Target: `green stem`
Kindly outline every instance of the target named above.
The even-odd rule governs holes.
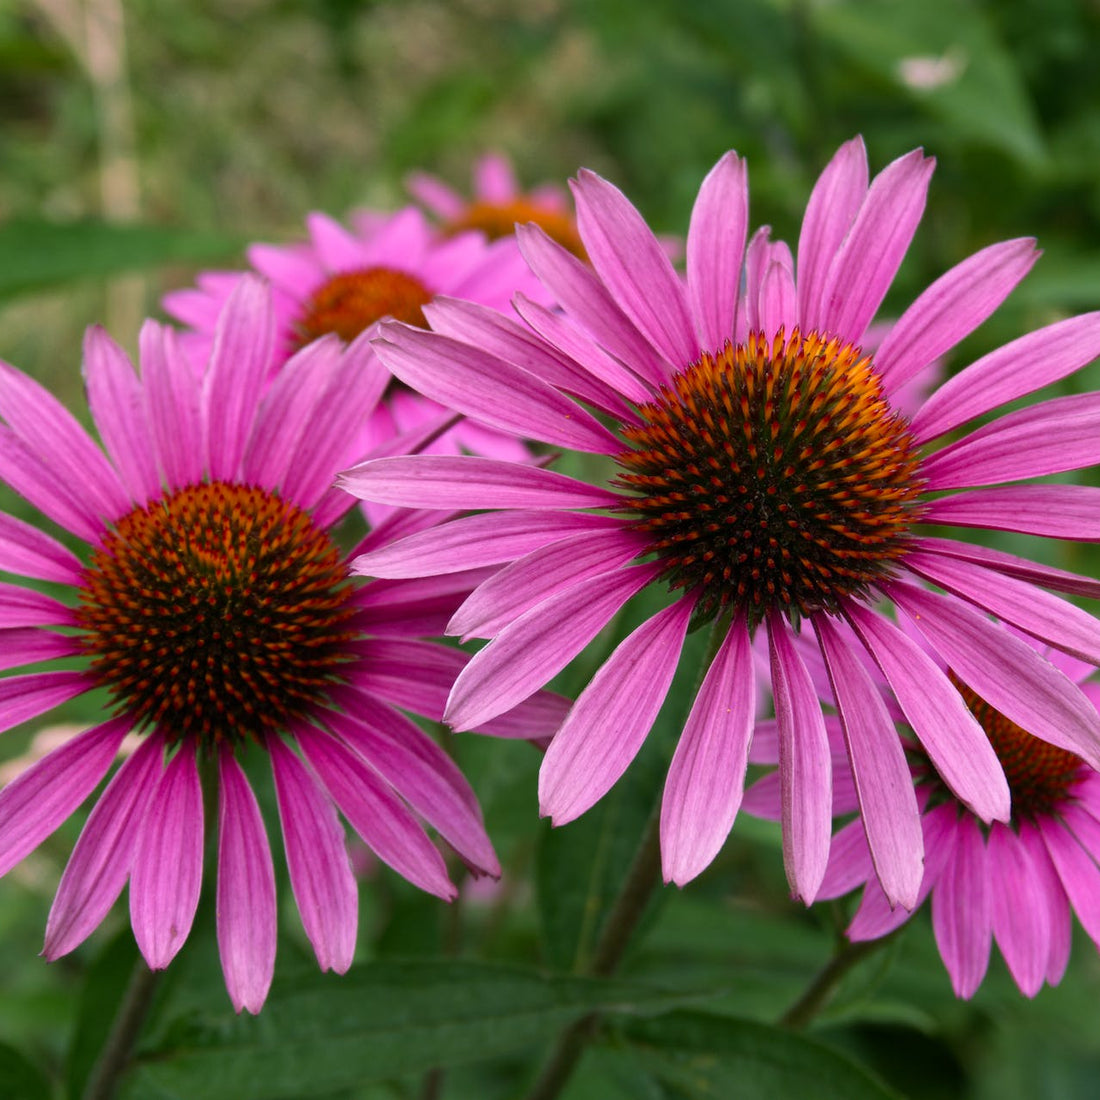
[[[132,1051],[144,1024],[162,972],[150,970],[140,958],[136,963],[119,1009],[100,1056],[89,1077],[82,1100],[109,1100],[114,1095],[119,1079],[129,1062]]]
[[[873,940],[858,942],[840,941],[841,945],[830,960],[819,972],[797,1001],[788,1009],[778,1021],[779,1025],[794,1030],[803,1029],[816,1017],[829,1001],[844,977],[861,961],[879,950],[892,938],[892,934]]]

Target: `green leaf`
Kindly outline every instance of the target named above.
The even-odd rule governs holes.
[[[53,1094],[49,1081],[41,1070],[16,1049],[0,1042],[0,1095],[7,1100],[50,1100]]]
[[[545,976],[527,970],[472,963],[429,960],[365,965],[338,979],[310,976],[294,986],[276,985],[260,1017],[235,1017],[230,1013],[168,1022],[160,1047],[143,1049],[126,1083],[125,1097],[202,1097],[206,1100],[270,1100],[318,1095],[354,1085],[484,1059],[543,1044],[562,1027],[588,1012],[629,1013],[661,1012],[684,1003],[685,996],[634,984]]]
[[[96,221],[84,221],[66,224],[43,221],[19,220],[0,225],[0,299],[82,278],[108,276],[131,270],[151,267],[171,261],[213,261],[232,256],[241,246],[240,240],[208,232],[201,233],[166,227],[110,224]]]
[[[631,1022],[622,1029],[627,1047],[619,1055],[647,1070],[679,1095],[692,1100],[735,1097],[739,1100],[773,1100],[810,1095],[817,1100],[897,1100],[897,1095],[857,1064],[820,1043],[783,1030],[757,1023],[694,1011],[676,1011],[657,1020]]]

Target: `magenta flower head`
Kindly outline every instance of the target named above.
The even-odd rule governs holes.
[[[1045,981],[1057,985],[1066,969],[1071,945],[1071,912],[1075,912],[1091,938],[1100,946],[1100,775],[1073,753],[1035,738],[961,683],[959,689],[1004,767],[1012,797],[1012,818],[986,827],[945,785],[916,744],[910,743],[927,860],[917,904],[930,895],[934,935],[957,997],[969,998],[976,992],[986,973],[992,941],[996,941],[1015,983],[1026,996],[1035,996]],[[863,898],[847,932],[856,941],[875,939],[897,928],[912,915],[903,908],[892,908],[876,880],[863,832],[856,820],[838,832],[819,898],[837,897],[864,885]],[[1033,643],[1050,662],[1079,684],[1094,705],[1100,703],[1100,683],[1084,681],[1096,670],[1090,665]],[[840,760],[837,774],[843,777],[847,765]],[[850,800],[838,812],[855,809]]]
[[[134,935],[150,968],[165,968],[189,934],[200,893],[204,829],[202,773],[217,787],[217,933],[227,988],[236,1009],[260,1010],[271,980],[276,946],[276,901],[272,858],[259,807],[241,762],[270,761],[293,894],[321,968],[344,972],[352,961],[357,925],[357,895],[336,807],[380,858],[417,886],[447,900],[455,895],[442,856],[423,831],[427,821],[476,873],[500,873],[473,793],[450,758],[396,706],[437,719],[464,656],[416,637],[438,631],[456,605],[463,581],[354,586],[330,529],[348,508],[348,496],[331,488],[334,472],[354,458],[348,443],[390,379],[362,339],[346,350],[333,338],[309,345],[267,386],[275,334],[270,295],[260,280],[241,280],[217,325],[209,366],[200,378],[181,354],[174,331],[149,321],[141,332],[141,376],[103,331],[90,330],[84,351],[87,388],[103,451],[51,395],[18,371],[0,363],[0,478],[89,551],[82,561],[55,539],[12,516],[0,516],[0,567],[17,576],[61,587],[61,599],[20,584],[0,584],[5,668],[68,658],[65,669],[19,673],[0,681],[4,730],[96,688],[107,691],[112,715],[46,756],[0,791],[0,872],[6,872],[54,831],[100,784],[130,730],[143,738],[100,795],[69,861],[49,915],[44,952],[50,960],[73,950],[99,924],[127,882]],[[548,731],[528,708],[504,719],[519,736]]]
[[[409,192],[439,220],[441,231],[446,237],[470,230],[480,231],[490,240],[511,236],[517,224],[535,223],[554,240],[582,259],[584,255],[568,193],[563,187],[545,183],[525,192],[520,185],[511,162],[501,154],[490,153],[476,161],[473,173],[473,194],[468,198],[437,177],[423,172],[412,173],[407,182]]]
[[[683,884],[705,868],[724,842],[740,804],[754,711],[751,637],[766,631],[779,730],[787,870],[796,894],[812,899],[826,867],[830,831],[830,756],[821,707],[793,636],[811,626],[833,686],[874,864],[888,899],[911,907],[921,886],[923,845],[919,811],[902,744],[863,663],[875,661],[945,784],[983,821],[1008,819],[1010,797],[1001,765],[955,684],[874,605],[882,595],[915,615],[932,648],[967,686],[1035,735],[1100,765],[1100,719],[1076,685],[985,612],[1085,659],[1100,660],[1100,628],[1093,619],[1043,588],[1073,590],[1074,580],[1026,560],[919,533],[918,525],[994,528],[1072,539],[1100,539],[1100,490],[1074,486],[1004,485],[1100,460],[1100,394],[1063,397],[1010,413],[935,450],[944,433],[1077,370],[1100,353],[1100,313],[1060,322],[994,351],[936,389],[910,419],[895,409],[891,396],[986,319],[1035,262],[1034,242],[1018,239],[984,249],[946,273],[912,303],[869,357],[860,346],[919,223],[933,164],[918,151],[899,158],[868,183],[866,150],[858,138],[842,147],[816,183],[804,217],[797,258],[761,230],[747,247],[747,166],[731,151],[702,184],[690,221],[684,282],[633,205],[611,183],[584,171],[573,187],[589,269],[534,227],[519,233],[524,256],[562,308],[554,313],[520,296],[515,303],[525,325],[457,303],[436,303],[430,318],[437,332],[387,326],[377,351],[399,379],[492,427],[608,458],[607,483],[591,485],[553,471],[475,457],[396,457],[365,463],[341,480],[349,491],[373,501],[437,509],[490,509],[359,559],[357,572],[401,578],[511,561],[470,596],[448,628],[456,634],[492,638],[456,680],[446,714],[456,730],[475,726],[543,685],[593,639],[631,596],[650,585],[668,586],[673,601],[622,642],[581,694],[549,746],[540,775],[541,810],[559,824],[582,814],[614,784],[638,751],[666,695],[688,628],[714,622],[719,642],[672,760],[663,798],[661,832],[665,878]],[[946,591],[927,593],[915,579],[929,579]],[[850,621],[858,642],[837,629]]]

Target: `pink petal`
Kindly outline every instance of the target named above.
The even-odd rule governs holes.
[[[416,455],[408,457],[393,457],[369,461],[340,475],[337,484],[352,495],[379,503],[421,508],[512,508],[549,509],[609,507],[619,502],[617,494],[549,470],[472,456],[447,456]]]
[[[684,596],[642,624],[619,644],[588,684],[552,740],[540,770],[539,785],[540,815],[550,816],[555,825],[565,824],[586,811],[609,790],[634,758],[657,716],[673,678],[695,601]]]
[[[274,349],[275,323],[270,291],[266,282],[247,275],[240,280],[220,315],[203,389],[208,469],[213,479],[232,480],[236,478],[257,409],[262,387],[267,377]]]
[[[717,353],[732,338],[747,231],[748,215],[748,189],[747,166],[732,150],[721,158],[704,179],[693,207],[687,241],[687,289],[699,341],[704,349]]]
[[[1052,860],[1062,887],[1073,909],[1085,930],[1094,941],[1100,944],[1100,868],[1093,857],[1078,841],[1071,832],[1055,820],[1045,820],[1040,830],[1046,849]]]
[[[290,880],[303,926],[315,952],[320,968],[342,974],[350,967],[353,958],[358,927],[358,893],[347,852],[344,832],[334,806],[296,755],[278,736],[266,739],[272,765]]]
[[[1013,979],[1026,997],[1034,997],[1043,984],[1050,948],[1049,910],[1043,899],[1034,897],[1035,873],[1032,860],[1027,850],[1015,833],[999,823],[994,823],[988,838],[987,857],[992,886],[991,901],[993,933]]]
[[[639,213],[620,190],[591,171],[582,169],[572,187],[576,204],[578,229],[592,265],[623,311],[635,326],[669,363],[681,368],[694,362],[700,351],[683,287],[666,254]]]
[[[981,698],[1032,735],[1081,756],[1095,767],[1100,767],[1100,716],[1073,682],[1037,654],[1031,646],[952,597],[931,593],[899,581],[884,588],[887,595],[913,618],[919,630],[955,673]]]
[[[218,866],[216,901],[219,954],[229,996],[237,1013],[244,1009],[254,1014],[261,1010],[271,984],[276,951],[277,927],[274,871],[270,847],[255,794],[230,749],[223,749],[219,756],[219,811]]]
[[[1029,271],[1039,255],[1033,239],[1023,238],[989,246],[964,260],[939,278],[920,295],[892,327],[875,353],[874,360],[888,393],[894,393],[934,360],[952,348],[991,315]]]
[[[929,492],[1012,481],[1076,469],[1100,462],[1100,394],[1092,393],[1058,398],[1002,416],[998,420],[943,448],[924,461],[922,470]]]
[[[972,817],[963,814],[957,820],[947,840],[948,854],[946,864],[932,894],[932,919],[938,950],[950,975],[955,995],[966,1000],[972,997],[980,985],[987,969],[992,936],[991,889],[987,870],[985,845],[980,828]]]
[[[204,471],[204,454],[202,400],[197,377],[184,358],[173,330],[150,321],[142,327],[140,335],[140,361],[147,402],[147,412],[160,468],[170,490],[201,482]]]
[[[741,803],[755,709],[755,679],[748,632],[743,616],[732,624],[712,662],[695,699],[670,766],[662,798],[660,827],[663,876],[665,880],[683,886],[711,863],[727,838]]]
[[[376,352],[392,373],[416,391],[496,429],[570,449],[603,454],[616,454],[624,445],[586,411],[542,379],[519,366],[454,339],[407,326],[388,325],[385,338],[374,342]]]
[[[794,896],[810,904],[818,893],[829,861],[832,799],[832,772],[830,748],[820,703],[809,674],[792,642],[786,624],[777,613],[768,620],[769,647],[778,739],[779,774],[782,792],[783,840],[784,867]]]
[[[80,583],[83,565],[71,551],[37,528],[10,515],[0,513],[0,570],[28,577],[74,586]]]
[[[74,610],[47,595],[32,589],[0,582],[0,629],[45,626],[74,626]]]
[[[795,285],[792,270],[788,263],[773,260],[767,266],[760,288],[757,327],[768,336],[773,336],[782,330],[789,334],[797,322]]]
[[[866,196],[868,188],[868,170],[866,150],[862,138],[858,136],[840,147],[815,184],[805,211],[798,243],[797,283],[798,287],[798,316],[805,331],[823,328],[822,301],[830,265],[846,236]]]
[[[427,576],[454,572],[512,561],[565,537],[584,532],[622,527],[620,518],[588,513],[511,511],[476,514],[420,531],[356,558],[351,562],[351,572],[356,575],[391,578]]]
[[[359,755],[331,736],[303,727],[296,731],[299,744],[306,758],[348,821],[380,859],[419,888],[449,901],[456,897],[457,891],[449,879],[444,861],[406,805]]]
[[[43,953],[51,961],[73,950],[99,925],[121,892],[129,874],[145,816],[162,773],[163,740],[154,734],[145,739],[134,754],[122,764],[98,800],[84,827],[64,872],[48,918]]]
[[[504,204],[515,198],[519,192],[518,184],[509,162],[502,156],[495,154],[486,154],[477,161],[474,172],[475,192],[479,197],[490,202]]]
[[[925,442],[945,433],[1001,405],[1068,376],[1100,354],[1100,311],[1054,323],[1026,335],[984,356],[945,382],[925,403],[912,420],[912,431],[918,442]]]
[[[888,290],[911,241],[924,209],[928,186],[935,163],[932,158],[925,159],[920,150],[915,150],[893,162],[876,176],[844,240],[831,263],[822,294],[820,327],[853,343],[859,342]]]
[[[9,677],[0,680],[0,731],[7,730],[29,719],[34,718],[87,691],[93,686],[84,673],[76,671],[52,671]]]
[[[849,619],[886,678],[905,715],[940,776],[955,795],[986,823],[992,820],[1008,821],[1011,813],[1009,788],[1000,762],[985,733],[953,685],[923,649],[882,616],[852,601],[845,607]]]
[[[1073,931],[1070,903],[1050,855],[1044,843],[1044,836],[1048,831],[1059,831],[1063,828],[1057,820],[1049,818],[1038,818],[1034,821],[1022,820],[1017,825],[1020,842],[1027,848],[1035,875],[1035,892],[1047,901],[1050,932],[1050,945],[1045,976],[1048,984],[1055,985],[1061,981],[1069,961]]]
[[[412,172],[405,178],[406,190],[437,216],[447,219],[454,219],[460,214],[465,206],[465,201],[458,192],[435,177],[423,172]]]
[[[455,682],[444,719],[456,730],[471,729],[507,710],[545,684],[588,644],[625,602],[653,580],[661,569],[656,563],[614,570],[554,595],[513,622],[472,659]]]
[[[114,719],[79,734],[48,754],[6,785],[0,793],[0,875],[5,874],[59,827],[93,791],[109,769],[131,724],[125,717]]]
[[[844,728],[849,757],[876,874],[889,901],[909,909],[915,905],[923,873],[922,857],[924,850],[920,820],[912,780],[903,747],[878,690],[828,615],[815,615],[814,621]]]
[[[857,818],[841,828],[833,838],[828,853],[828,864],[816,896],[817,900],[827,900],[841,897],[865,883],[878,887],[862,820]]]
[[[528,610],[553,595],[627,563],[646,552],[646,537],[621,524],[618,528],[581,533],[561,539],[529,554],[496,573],[477,588],[457,611],[447,629],[447,634],[491,638]]]
[[[324,213],[310,212],[306,219],[307,229],[312,243],[320,257],[321,263],[327,272],[335,272],[351,270],[368,265],[363,244],[336,221]],[[392,231],[393,218],[388,226]]]
[[[142,824],[130,881],[130,910],[135,939],[150,969],[163,969],[171,962],[189,934],[200,896],[203,856],[203,799],[194,750],[191,746],[181,746],[162,775]]]
[[[922,516],[922,522],[1009,531],[1082,541],[1100,541],[1100,488],[1075,485],[1025,485],[975,490],[929,502]]]

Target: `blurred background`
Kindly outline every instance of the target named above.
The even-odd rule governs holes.
[[[936,276],[977,249],[1010,236],[1037,236],[1045,254],[1030,277],[947,365],[952,369],[1024,331],[1100,304],[1100,4],[1095,0],[550,0],[392,0],[0,0],[0,357],[38,376],[74,408],[80,403],[79,344],[85,325],[100,321],[128,348],[166,290],[188,285],[201,267],[238,265],[248,241],[295,239],[310,209],[341,216],[354,207],[394,208],[407,200],[403,179],[413,169],[436,173],[465,193],[478,154],[505,152],[525,184],[562,181],[585,165],[623,186],[658,231],[682,235],[698,184],[718,156],[731,146],[749,158],[753,220],[793,243],[812,182],[842,140],[863,133],[874,170],[918,144],[938,158],[927,213],[886,306],[897,314]],[[1066,982],[1026,1003],[995,957],[989,979],[971,1004],[956,1003],[923,920],[899,944],[855,975],[821,1035],[867,1060],[905,1095],[916,1097],[1094,1097],[1100,1075],[1100,962],[1081,932]],[[725,856],[688,892],[667,891],[666,912],[633,966],[660,979],[730,972],[729,1012],[772,1019],[826,957],[841,915],[807,913],[786,901],[774,832],[740,821]],[[28,1046],[53,1065],[92,1009],[72,1003],[78,977],[114,981],[96,946],[48,969],[37,958],[46,902],[74,831],[0,884],[0,1042]],[[464,751],[502,850],[529,869],[533,790],[534,758],[478,744]],[[421,950],[418,900],[400,895],[388,911],[404,921],[378,933],[372,951]],[[483,932],[486,955],[531,958],[536,932],[529,913]],[[581,859],[620,803],[608,798],[600,811],[555,835]],[[1095,548],[1064,546],[1038,549],[1059,566],[1095,573]],[[1067,391],[1100,388],[1097,364],[1070,380]],[[19,733],[2,756],[23,750],[31,735]],[[556,961],[543,935],[542,961]],[[544,865],[538,890],[553,885]]]

